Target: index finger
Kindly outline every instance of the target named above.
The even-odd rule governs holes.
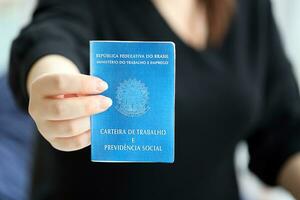
[[[39,94],[47,96],[52,96],[66,94],[79,94],[83,95],[92,94],[98,94],[106,90],[108,86],[106,82],[99,78],[87,75],[79,74],[48,74],[41,77],[33,82],[31,90],[35,90],[39,91]]]

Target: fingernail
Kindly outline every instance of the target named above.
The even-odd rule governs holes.
[[[102,108],[107,108],[111,106],[112,104],[112,99],[107,97],[103,97],[103,98],[100,104],[101,107]]]
[[[97,90],[100,91],[104,91],[108,88],[108,84],[104,81],[99,81],[99,83],[97,85]]]

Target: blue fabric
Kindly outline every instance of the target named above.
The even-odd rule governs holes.
[[[1,93],[0,98],[0,199],[15,200],[26,200],[27,197],[31,166],[33,135],[33,123],[29,116],[19,110],[15,104],[8,86],[6,77],[0,77],[0,89]]]

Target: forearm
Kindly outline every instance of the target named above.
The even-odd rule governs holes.
[[[290,158],[283,167],[279,175],[278,179],[278,183],[289,191],[296,199],[300,199],[300,153],[298,153]]]
[[[79,73],[78,69],[74,63],[68,59],[62,56],[58,55],[48,55],[39,59],[32,67],[28,75],[27,80],[27,88],[28,94],[30,91],[30,87],[32,82],[39,77],[44,74],[55,73]]]

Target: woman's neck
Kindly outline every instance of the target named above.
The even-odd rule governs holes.
[[[153,3],[175,34],[188,45],[194,48],[199,49],[204,49],[207,44],[208,34],[208,30],[205,4],[198,0],[152,0]]]

